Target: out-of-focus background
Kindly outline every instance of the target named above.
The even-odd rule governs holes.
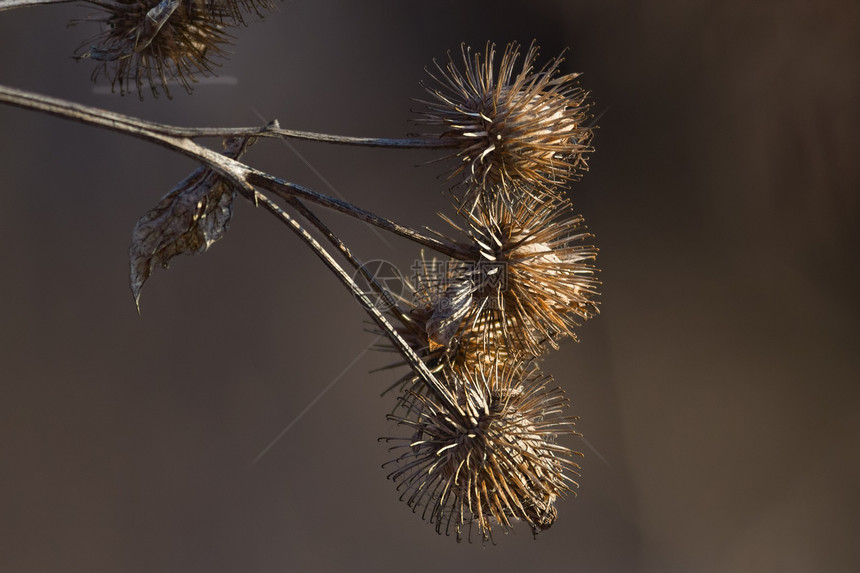
[[[569,192],[601,248],[602,314],[582,327],[580,343],[567,342],[544,365],[570,397],[586,440],[569,442],[585,454],[578,496],[560,501],[557,525],[534,540],[525,526],[486,549],[441,537],[401,502],[381,465],[391,456],[377,438],[389,434],[393,396],[379,396],[396,374],[368,372],[392,359],[367,348],[374,340],[360,308],[298,240],[266,213],[240,201],[228,236],[202,256],[178,258],[146,284],[138,317],[127,284],[127,250],[134,221],[197,165],[151,144],[24,110],[0,105],[0,571],[509,571],[853,571],[860,570],[858,434],[860,415],[857,270],[860,221],[860,9],[856,2],[554,1],[404,2],[400,1],[283,1],[280,11],[237,33],[233,56],[190,97],[177,88],[173,100],[113,95],[90,82],[91,63],[71,60],[74,49],[97,31],[91,24],[65,25],[94,11],[78,5],[0,12],[0,83],[155,120],[189,126],[252,126],[276,117],[286,127],[353,135],[401,136],[416,129],[409,122],[425,67],[466,43],[540,42],[543,61],[567,48],[565,71],[579,71],[601,117],[590,171]],[[444,229],[441,166],[417,167],[437,154],[263,141],[245,159],[257,167],[412,225]],[[385,259],[407,268],[420,251],[403,240],[381,236],[339,215],[326,216],[362,259]],[[292,424],[255,464],[255,458]]]

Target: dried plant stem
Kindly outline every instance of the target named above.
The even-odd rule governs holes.
[[[274,193],[295,205],[302,198],[352,216],[451,256],[468,257],[473,255],[467,247],[444,242],[393,222],[340,200],[323,195],[264,173],[198,144],[190,138],[209,136],[250,136],[263,135],[273,124],[240,132],[227,130],[210,131],[181,128],[145,121],[121,114],[11,88],[0,86],[0,102],[2,102],[126,134],[156,143],[200,161],[235,184],[249,198],[276,216],[292,230],[316,253],[339,280],[354,294],[361,304],[399,350],[417,374],[451,410],[465,416],[451,392],[437,380],[420,358],[355,282],[320,244],[294,219],[266,196],[255,190],[256,186]],[[344,253],[350,252],[317,218],[307,211],[313,223]]]
[[[450,140],[437,138],[410,139],[406,138],[375,138],[342,136],[295,130],[288,130],[273,126],[262,135],[268,135],[303,140],[356,146],[390,148],[417,149],[438,149],[453,148],[454,144]]]
[[[450,141],[442,139],[408,139],[356,137],[326,134],[306,131],[282,129],[276,120],[262,126],[227,128],[185,127],[163,124],[142,120],[126,115],[0,85],[0,101],[21,107],[37,110],[89,124],[100,125],[133,134],[125,128],[131,128],[157,135],[191,139],[205,137],[267,137],[302,140],[355,146],[412,149],[440,149],[454,147]]]
[[[247,182],[273,193],[285,199],[293,197],[300,197],[331,209],[336,210],[425,246],[438,252],[462,260],[470,260],[477,255],[477,251],[465,245],[444,241],[438,238],[426,235],[415,230],[379,216],[341,200],[321,194],[296,184],[285,181],[266,173],[250,168],[247,175]]]
[[[0,102],[46,113],[86,124],[100,127],[156,143],[200,161],[246,190],[251,185],[256,185],[284,198],[297,196],[348,215],[423,245],[440,253],[463,260],[469,259],[475,255],[469,247],[441,240],[384,218],[355,206],[345,201],[324,195],[257,170],[196,143],[191,139],[198,137],[224,137],[253,136],[272,137],[285,136],[286,130],[281,130],[274,121],[264,126],[249,128],[185,128],[150,122],[121,114],[0,85]],[[318,140],[345,143],[348,139],[355,145],[359,145],[358,140],[372,141],[366,138],[346,138],[342,141],[334,141],[337,136],[322,136],[329,139]],[[391,142],[399,140],[376,140]]]
[[[383,288],[376,279],[359,260],[354,257],[349,249],[338,236],[333,233],[321,220],[296,197],[292,197],[286,201],[301,215],[321,232],[341,253],[344,257],[365,279],[384,300],[387,308],[404,326],[411,321],[399,306],[390,292]],[[431,390],[436,393],[438,398],[447,404],[452,405],[450,390],[444,387],[444,392],[440,393],[438,383],[431,383],[422,378]],[[405,343],[399,333],[396,333],[397,340],[392,339],[398,347],[402,348],[401,341]],[[411,354],[415,354],[413,348],[409,346]],[[406,364],[412,364],[411,360],[407,360]]]
[[[0,12],[21,7],[26,7],[39,5],[56,4],[76,2],[80,0],[0,0]]]
[[[384,300],[386,305],[402,324],[408,320],[390,292],[381,286],[373,275],[367,269],[352,253],[342,240],[336,235],[308,208],[297,197],[291,197],[287,201],[292,207],[310,223],[316,227],[338,250],[356,271],[360,273]]]
[[[302,227],[300,223],[267,197],[258,193],[256,197],[257,202],[284,223],[305,242],[341,282],[358,299],[362,306],[374,321],[397,347],[411,367],[445,404],[452,412],[457,412],[462,416],[466,415],[458,404],[454,396],[434,375],[415,352],[356,283],[353,279],[321,245]],[[328,230],[329,239],[340,244],[340,241]],[[326,228],[320,221],[321,227]]]

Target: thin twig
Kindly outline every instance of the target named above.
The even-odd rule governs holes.
[[[352,253],[343,241],[322,221],[296,197],[291,197],[287,202],[301,215],[321,232],[341,253],[354,269],[361,274],[368,283],[384,300],[386,306],[399,321],[405,324],[408,320],[390,292],[379,284],[375,277],[367,269]]]
[[[457,143],[449,139],[431,138],[410,139],[406,138],[376,138],[341,136],[294,130],[287,130],[279,128],[273,128],[267,131],[266,135],[272,134],[279,137],[339,144],[372,147],[415,149],[442,149],[455,147]]]
[[[262,126],[226,128],[189,127],[175,126],[142,120],[129,116],[60,99],[0,85],[0,101],[21,107],[42,111],[85,123],[106,126],[111,122],[117,130],[132,129],[149,132],[154,135],[191,139],[205,137],[246,137],[250,136],[295,139],[357,146],[411,149],[432,149],[449,148],[455,145],[451,140],[434,138],[413,139],[376,138],[343,136],[304,131],[282,129],[276,120]]]
[[[367,269],[352,253],[339,237],[332,232],[328,226],[324,223],[296,197],[292,197],[287,202],[321,232],[341,253],[344,257],[365,279],[384,300],[386,307],[403,326],[409,328],[414,328],[414,321],[409,318],[399,306],[391,293],[380,285],[374,276],[369,273]],[[410,364],[405,360],[399,363],[385,368]],[[382,393],[384,394],[399,383],[399,381]],[[430,390],[436,391],[431,385]],[[445,400],[444,396],[438,397]]]
[[[262,206],[282,220],[312,249],[351,292],[399,350],[409,364],[420,377],[453,411],[463,413],[451,392],[437,380],[420,358],[355,282],[330,255],[301,225],[267,197],[253,189],[256,185],[289,201],[294,201],[299,197],[352,216],[451,256],[471,258],[472,254],[468,247],[430,237],[342,201],[272,176],[196,143],[190,137],[215,134],[195,131],[196,135],[188,135],[190,131],[142,120],[128,116],[37,94],[0,86],[0,101],[129,135],[153,142],[198,160],[236,184],[249,199]],[[218,135],[253,136],[265,133],[269,125],[246,132],[219,131]],[[321,231],[325,226],[320,221]]]
[[[261,127],[232,129],[184,128],[146,121],[122,114],[0,85],[0,102],[111,130],[159,144],[197,160],[242,186],[257,185],[284,198],[296,196],[338,211],[423,245],[440,253],[463,260],[470,260],[475,256],[471,247],[441,240],[384,218],[344,201],[324,195],[257,170],[194,142],[191,138],[208,136],[231,137],[243,136],[247,137],[271,135],[273,129],[279,129],[276,121]]]
[[[0,0],[0,12],[21,7],[26,7],[39,5],[58,4],[75,2],[79,0]]]
[[[322,246],[303,228],[301,224],[265,195],[258,193],[256,197],[257,202],[287,225],[292,230],[305,242],[333,273],[340,281],[359,301],[361,305],[397,348],[410,366],[417,374],[451,410],[465,416],[452,393],[436,378],[426,365],[355,282],[352,278]]]
[[[477,255],[473,247],[458,243],[448,242],[438,238],[427,235],[357,207],[349,203],[329,196],[323,195],[297,184],[285,181],[266,173],[250,168],[248,172],[247,181],[251,184],[267,190],[285,199],[296,196],[306,199],[322,206],[336,210],[425,246],[438,252],[460,260],[474,260]]]

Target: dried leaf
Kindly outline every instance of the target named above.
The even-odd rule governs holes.
[[[167,269],[171,259],[176,255],[203,253],[227,232],[232,214],[232,204],[237,191],[232,183],[208,167],[201,167],[175,186],[160,202],[137,221],[132,234],[132,243],[129,250],[130,264],[130,286],[138,309],[142,287],[158,264]],[[233,138],[225,141],[224,155],[238,160],[253,142],[251,138]]]
[[[431,351],[441,347],[448,347],[452,340],[459,330],[463,319],[473,305],[473,299],[471,285],[465,281],[459,281],[448,286],[443,295],[435,302],[433,312],[426,324],[429,347]]]

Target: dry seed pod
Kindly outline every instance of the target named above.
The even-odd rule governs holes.
[[[207,76],[212,74],[212,57],[224,55],[222,47],[231,41],[223,23],[193,2],[185,0],[118,0],[103,2],[90,0],[90,4],[99,8],[104,14],[95,20],[103,25],[104,31],[94,37],[78,50],[77,59],[92,59],[98,64],[92,75],[94,82],[101,74],[109,78],[112,89],[118,87],[123,95],[135,88],[142,99],[144,83],[156,98],[161,90],[170,98],[169,83],[174,81],[190,92],[196,74]]]
[[[546,387],[553,379],[541,374],[535,365],[498,361],[492,365],[461,376],[449,370],[440,373],[458,400],[458,411],[452,411],[431,394],[408,393],[401,398],[401,409],[388,417],[406,430],[407,437],[385,439],[402,443],[391,448],[401,454],[388,464],[397,466],[389,477],[398,484],[402,499],[415,511],[422,509],[422,516],[434,524],[437,533],[455,534],[458,541],[465,537],[470,540],[474,528],[484,540],[491,539],[494,526],[508,532],[518,520],[526,522],[535,534],[551,526],[556,517],[554,502],[577,485],[567,473],[577,475],[578,465],[570,459],[572,455],[581,455],[557,443],[558,436],[573,434],[574,418],[562,416],[568,403],[560,389]]]
[[[94,82],[101,74],[109,78],[112,89],[118,87],[122,95],[135,88],[142,99],[145,83],[156,98],[162,90],[170,98],[169,84],[176,82],[190,93],[197,75],[213,76],[214,58],[226,56],[224,47],[231,42],[227,27],[244,24],[247,15],[262,17],[262,11],[274,7],[270,0],[87,0],[87,3],[99,9],[103,14],[90,20],[102,24],[104,30],[79,48],[76,59],[92,59],[98,64],[92,75]]]
[[[593,237],[585,231],[583,217],[573,214],[571,205],[567,200],[549,199],[543,202],[520,201],[510,204],[500,194],[482,199],[466,214],[467,227],[461,228],[449,219],[449,223],[460,229],[481,252],[474,261],[452,261],[448,270],[446,292],[467,292],[470,298],[461,318],[456,336],[462,344],[491,356],[499,345],[512,355],[524,358],[541,355],[549,346],[556,347],[558,339],[568,336],[575,337],[574,328],[580,319],[588,319],[599,312],[594,298],[597,294],[596,270],[593,264],[598,250],[585,242]],[[436,312],[447,316],[448,312],[441,303]]]
[[[514,73],[520,49],[516,43],[506,47],[497,71],[495,67],[495,47],[489,44],[483,57],[464,45],[462,51],[464,70],[459,69],[452,56],[444,68],[436,62],[437,74],[431,73],[436,85],[424,86],[432,97],[432,101],[420,101],[426,106],[416,123],[440,130],[425,136],[453,140],[456,144],[456,156],[461,162],[452,171],[452,176],[462,175],[466,186],[463,202],[468,206],[482,193],[501,193],[508,196],[526,192],[557,196],[556,187],[575,177],[577,170],[587,169],[586,155],[590,150],[591,129],[585,123],[589,117],[586,93],[575,84],[577,74],[557,75],[562,61],[558,56],[537,72],[533,66],[539,50],[533,43],[526,53],[519,73]]]
[[[442,368],[450,368],[456,373],[470,371],[481,365],[491,365],[498,358],[506,360],[510,355],[501,343],[494,345],[492,354],[486,354],[484,347],[478,348],[474,339],[460,340],[458,333],[463,319],[470,310],[471,294],[465,291],[463,298],[448,292],[448,286],[456,277],[448,268],[459,268],[461,263],[435,259],[428,260],[423,259],[413,267],[412,281],[406,283],[410,297],[400,297],[406,308],[405,312],[389,312],[399,334],[432,371],[437,371]],[[396,387],[407,388],[419,393],[427,391],[421,379],[410,371],[394,383],[386,392]],[[379,350],[398,351],[393,345],[387,342],[379,346]],[[391,368],[407,365],[406,361],[400,361],[385,368]]]

